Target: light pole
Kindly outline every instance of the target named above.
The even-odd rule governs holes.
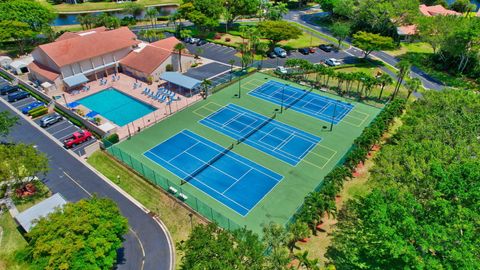
[[[193,232],[193,215],[194,214],[190,213],[187,215],[190,217],[191,229]]]
[[[246,70],[242,69],[240,72],[239,82],[238,93],[234,95],[240,99],[241,97],[241,87],[242,73]]]
[[[334,106],[334,108],[331,121],[330,130],[331,131],[333,130],[333,126],[336,112],[337,103],[335,101]]]
[[[287,88],[288,84],[284,84],[284,86],[282,88],[282,95],[281,102],[280,113],[283,113],[284,101],[284,91],[286,86]]]

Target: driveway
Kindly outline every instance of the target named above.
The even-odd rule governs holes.
[[[153,218],[105,181],[87,166],[69,153],[53,140],[38,129],[33,122],[27,121],[20,117],[19,124],[15,126],[7,139],[17,142],[22,142],[36,145],[37,149],[47,155],[49,159],[50,171],[43,180],[53,193],[59,192],[69,201],[74,202],[95,194],[101,197],[107,197],[115,201],[123,215],[128,219],[131,230],[125,236],[123,247],[119,250],[118,263],[116,269],[145,269],[152,270],[156,269],[167,270],[173,269],[172,250],[166,233]],[[17,113],[0,100],[0,111],[9,111],[13,114]]]

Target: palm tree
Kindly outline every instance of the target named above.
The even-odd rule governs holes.
[[[287,227],[287,229],[290,234],[289,233],[290,238],[288,240],[287,246],[290,252],[290,254],[293,254],[293,251],[296,246],[296,242],[309,236],[310,232],[307,224],[301,221],[297,220],[297,221],[291,224]]]
[[[397,63],[398,72],[397,75],[397,80],[394,91],[392,97],[392,99],[394,99],[396,95],[397,95],[402,84],[404,80],[405,76],[409,75],[412,64],[407,60],[402,60]]]
[[[146,9],[146,11],[145,16],[149,19],[151,23],[151,27],[154,28],[154,25],[156,18],[158,15],[159,14],[157,9],[153,7]]]
[[[297,267],[297,270],[300,269],[301,266],[304,266],[305,269],[310,270],[318,270],[320,269],[318,265],[319,261],[318,259],[309,259],[308,256],[309,252],[307,251],[303,251],[305,252],[297,254],[296,253],[295,258],[299,260],[299,263]]]
[[[178,54],[178,59],[180,72],[182,72],[182,65],[181,61],[182,51],[186,48],[184,44],[180,42],[181,43],[177,43],[174,47],[174,52],[175,50]]]
[[[201,82],[201,87],[205,94],[204,97],[205,99],[208,95],[208,91],[212,84],[211,80],[205,79]]]
[[[261,59],[260,57],[261,64],[260,62],[260,67],[264,66],[263,65],[264,56],[265,56],[268,51],[269,47],[267,43],[265,43],[261,42],[257,44],[257,48],[256,49],[258,54],[259,52]]]
[[[324,84],[328,89],[329,85],[329,81],[331,77],[335,75],[335,71],[334,70],[330,68],[326,68],[325,71],[324,75],[325,77],[325,82]]]
[[[236,62],[235,59],[230,59],[228,62],[231,66],[230,74],[231,73],[233,72],[233,66],[235,63]]]
[[[410,96],[413,92],[417,92],[420,87],[422,84],[421,80],[418,78],[414,78],[407,81],[406,80],[405,87],[407,88],[408,92],[407,98],[406,99],[408,100]]]
[[[389,74],[385,73],[384,73],[376,78],[378,83],[381,87],[380,93],[378,99],[380,100],[382,96],[385,86],[393,84],[393,79]]]

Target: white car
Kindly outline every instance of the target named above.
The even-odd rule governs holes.
[[[340,60],[334,58],[330,58],[326,60],[325,63],[330,66],[338,66],[342,64]]]
[[[274,52],[278,57],[285,58],[287,55],[287,53],[283,48],[277,47],[274,48]]]
[[[280,74],[287,74],[288,72],[288,70],[283,66],[277,66],[276,70],[275,71]]]

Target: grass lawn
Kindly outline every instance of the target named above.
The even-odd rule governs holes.
[[[156,187],[137,175],[133,173],[115,160],[102,151],[97,151],[88,158],[88,162],[100,172],[140,202],[151,211],[157,213],[160,218],[166,225],[172,237],[175,244],[183,240],[187,239],[191,231],[191,226],[190,222],[189,211]],[[193,214],[193,225],[205,222]],[[176,265],[180,264],[181,255],[177,251],[176,258]]]
[[[429,44],[424,42],[419,42],[407,43],[401,42],[400,47],[394,50],[384,51],[393,56],[398,56],[403,55],[409,52],[412,53],[423,53],[428,54],[433,53],[433,50]]]
[[[154,182],[166,189],[171,186],[188,196],[186,203],[210,219],[216,220],[224,227],[236,228],[245,226],[257,233],[261,233],[262,225],[272,221],[283,225],[295,212],[298,206],[302,204],[305,195],[319,185],[324,177],[337,163],[349,148],[352,142],[375,117],[380,110],[377,108],[329,94],[316,91],[314,93],[323,97],[352,103],[354,107],[336,127],[332,133],[321,130],[328,122],[294,110],[289,110],[285,113],[277,115],[276,121],[304,131],[321,138],[320,142],[295,166],[245,143],[237,144],[231,151],[284,177],[282,180],[259,200],[252,203],[252,208],[247,208],[249,212],[243,215],[191,184],[180,185],[181,179],[170,171],[149,159],[143,153],[165,140],[184,130],[188,130],[224,147],[231,145],[233,138],[197,122],[228,104],[234,104],[268,117],[280,106],[248,94],[252,90],[270,80],[274,80],[283,83],[287,82],[270,76],[264,73],[257,72],[243,79],[241,84],[243,93],[240,99],[233,96],[238,92],[238,84],[229,86],[201,101],[146,129],[127,140],[113,146],[109,150]],[[308,88],[291,82],[287,83],[301,89]]]
[[[28,269],[29,265],[18,262],[14,259],[14,253],[27,245],[27,243],[17,228],[17,224],[7,211],[6,213],[0,214],[0,270],[15,270]]]
[[[60,13],[74,12],[91,11],[97,11],[113,9],[123,9],[123,3],[109,2],[87,2],[79,4],[70,4],[64,3],[56,5],[51,4],[46,0],[36,0],[43,4],[52,8],[55,12]],[[161,5],[166,5],[170,4],[174,5],[178,5],[180,1],[174,0],[139,0],[135,2],[144,6]]]

